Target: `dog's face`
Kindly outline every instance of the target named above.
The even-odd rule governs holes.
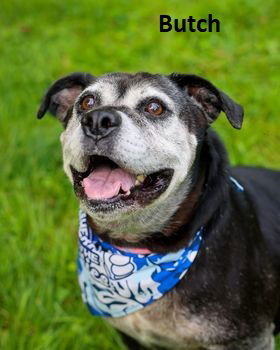
[[[140,73],[134,75],[115,73],[96,78],[88,74],[76,73],[59,80],[52,85],[45,96],[38,114],[39,119],[49,109],[64,124],[64,130],[61,136],[64,164],[64,169],[72,184],[83,209],[91,216],[99,227],[110,232],[112,236],[126,238],[132,240],[142,234],[161,230],[166,223],[175,212],[188,193],[192,178],[192,168],[197,152],[197,147],[202,139],[209,124],[216,119],[221,110],[225,112],[231,124],[237,128],[241,127],[243,113],[242,108],[204,79],[193,75],[175,75],[165,76]]]

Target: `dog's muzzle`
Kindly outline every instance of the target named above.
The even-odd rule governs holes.
[[[121,122],[121,118],[118,112],[114,110],[97,110],[86,113],[82,118],[81,123],[84,134],[96,141],[103,138],[111,136],[113,131],[120,128]]]
[[[115,156],[114,143],[116,136],[120,130],[123,122],[122,117],[119,111],[111,107],[105,107],[90,111],[81,115],[81,125],[83,132],[87,139],[83,141],[85,145],[90,152],[86,162],[87,168],[85,172],[79,172],[74,166],[70,165],[76,194],[90,209],[95,211],[110,212],[117,209],[130,207],[134,209],[137,207],[144,207],[156,199],[168,188],[174,173],[174,169],[162,167],[155,171],[145,171],[140,173],[127,166],[127,162],[122,163],[121,156]]]

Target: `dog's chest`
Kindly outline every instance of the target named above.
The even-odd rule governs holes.
[[[201,349],[201,347],[217,337],[220,337],[224,331],[219,325],[218,319],[207,319],[207,317],[192,315],[187,308],[180,306],[177,295],[173,291],[150,305],[139,311],[130,314],[124,317],[107,319],[111,324],[119,330],[135,339],[144,346],[159,346],[166,349],[195,350]]]

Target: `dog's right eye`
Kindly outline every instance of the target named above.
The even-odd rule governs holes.
[[[162,104],[157,100],[154,100],[147,104],[145,111],[152,115],[157,116],[161,115],[164,111],[164,108]]]
[[[94,96],[90,95],[88,96],[86,96],[81,100],[80,105],[82,110],[85,111],[90,110],[94,107],[95,101],[95,100]]]

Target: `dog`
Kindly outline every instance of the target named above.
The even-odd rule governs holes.
[[[206,79],[192,74],[159,75],[140,72],[136,74],[112,73],[97,77],[87,73],[73,73],[54,82],[44,96],[37,115],[41,119],[48,110],[62,123],[64,130],[61,135],[64,169],[80,202],[80,281],[84,299],[93,313],[105,316],[106,320],[118,329],[129,349],[254,350],[274,350],[274,336],[280,329],[280,172],[252,167],[230,167],[224,146],[210,127],[222,110],[233,128],[241,129],[244,109]]]

